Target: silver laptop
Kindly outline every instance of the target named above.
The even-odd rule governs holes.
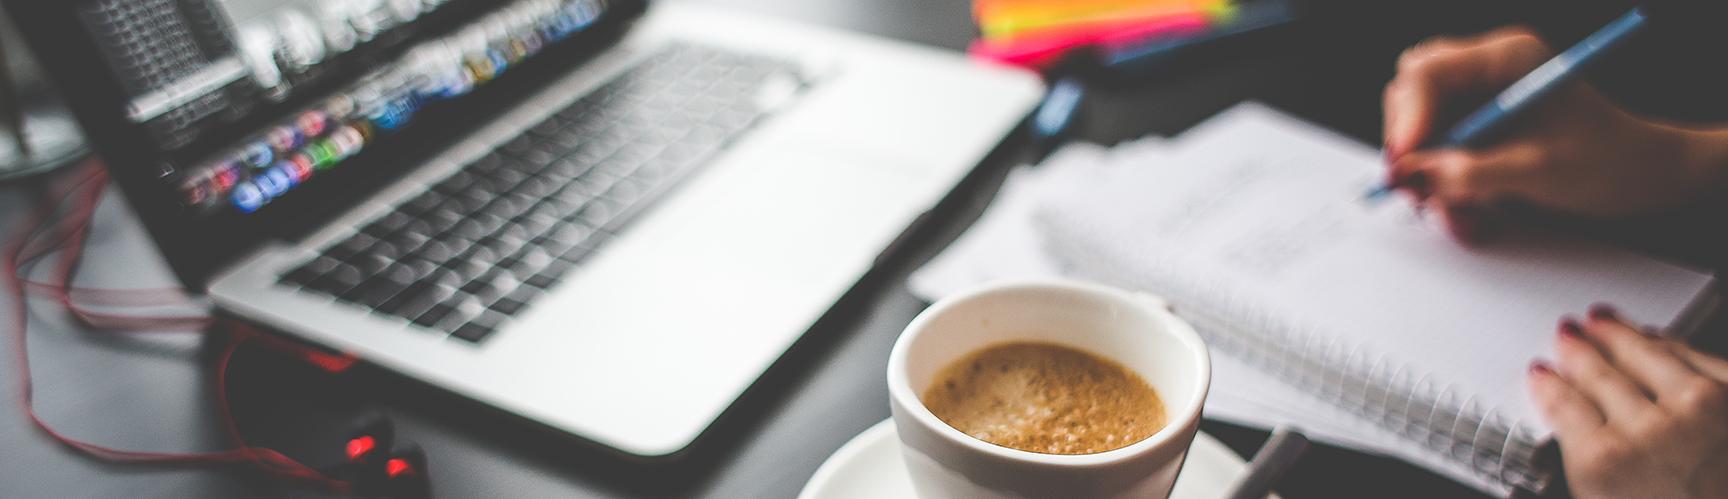
[[[37,45],[62,43],[48,69],[69,83],[65,87],[90,135],[182,280],[207,292],[225,312],[611,447],[646,457],[673,454],[691,443],[863,275],[891,241],[950,191],[1037,104],[1043,84],[1026,72],[968,62],[961,55],[887,40],[693,6],[598,0],[88,0],[55,3],[8,0],[18,17],[42,21],[28,33]]]

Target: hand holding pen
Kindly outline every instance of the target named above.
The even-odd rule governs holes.
[[[1728,192],[1728,128],[1683,127],[1633,115],[1606,99],[1589,84],[1571,78],[1613,46],[1596,45],[1580,65],[1578,46],[1555,58],[1551,49],[1527,29],[1514,26],[1467,38],[1431,40],[1407,50],[1398,62],[1398,74],[1385,90],[1385,153],[1390,166],[1389,187],[1405,191],[1443,215],[1457,240],[1473,243],[1485,232],[1485,207],[1505,199],[1515,199],[1542,208],[1585,215],[1608,217],[1654,212],[1677,207],[1715,193]],[[1501,93],[1482,110],[1449,129],[1436,122],[1445,103],[1469,96],[1483,97]],[[1557,73],[1554,60],[1562,60],[1564,73]],[[1620,37],[1634,33],[1621,24]]]

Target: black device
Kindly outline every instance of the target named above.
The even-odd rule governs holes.
[[[507,3],[491,0],[4,0],[41,62],[91,136],[105,137],[95,145],[182,281],[199,288],[214,271],[266,238],[292,238],[325,222],[435,150],[432,146],[463,134],[608,43],[645,9],[643,0],[594,0],[557,3],[554,25],[472,27],[472,20]],[[463,50],[463,59],[451,67],[421,71],[410,58],[434,50]],[[463,29],[504,30],[466,47],[428,47]],[[488,64],[473,64],[477,52]]]

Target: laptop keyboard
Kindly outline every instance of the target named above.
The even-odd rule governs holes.
[[[691,45],[673,45],[649,58],[359,230],[310,261],[282,275],[279,283],[322,294],[470,342],[479,342],[495,332],[614,235],[637,213],[769,111],[757,101],[767,84],[801,83],[792,63]]]

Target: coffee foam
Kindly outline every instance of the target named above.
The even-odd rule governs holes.
[[[986,347],[955,360],[941,370],[921,400],[939,419],[968,435],[1000,446],[1047,454],[1090,454],[1121,448],[1147,438],[1167,424],[1167,413],[1155,390],[1143,378],[1114,361],[1062,345],[1038,342],[1013,342]]]

